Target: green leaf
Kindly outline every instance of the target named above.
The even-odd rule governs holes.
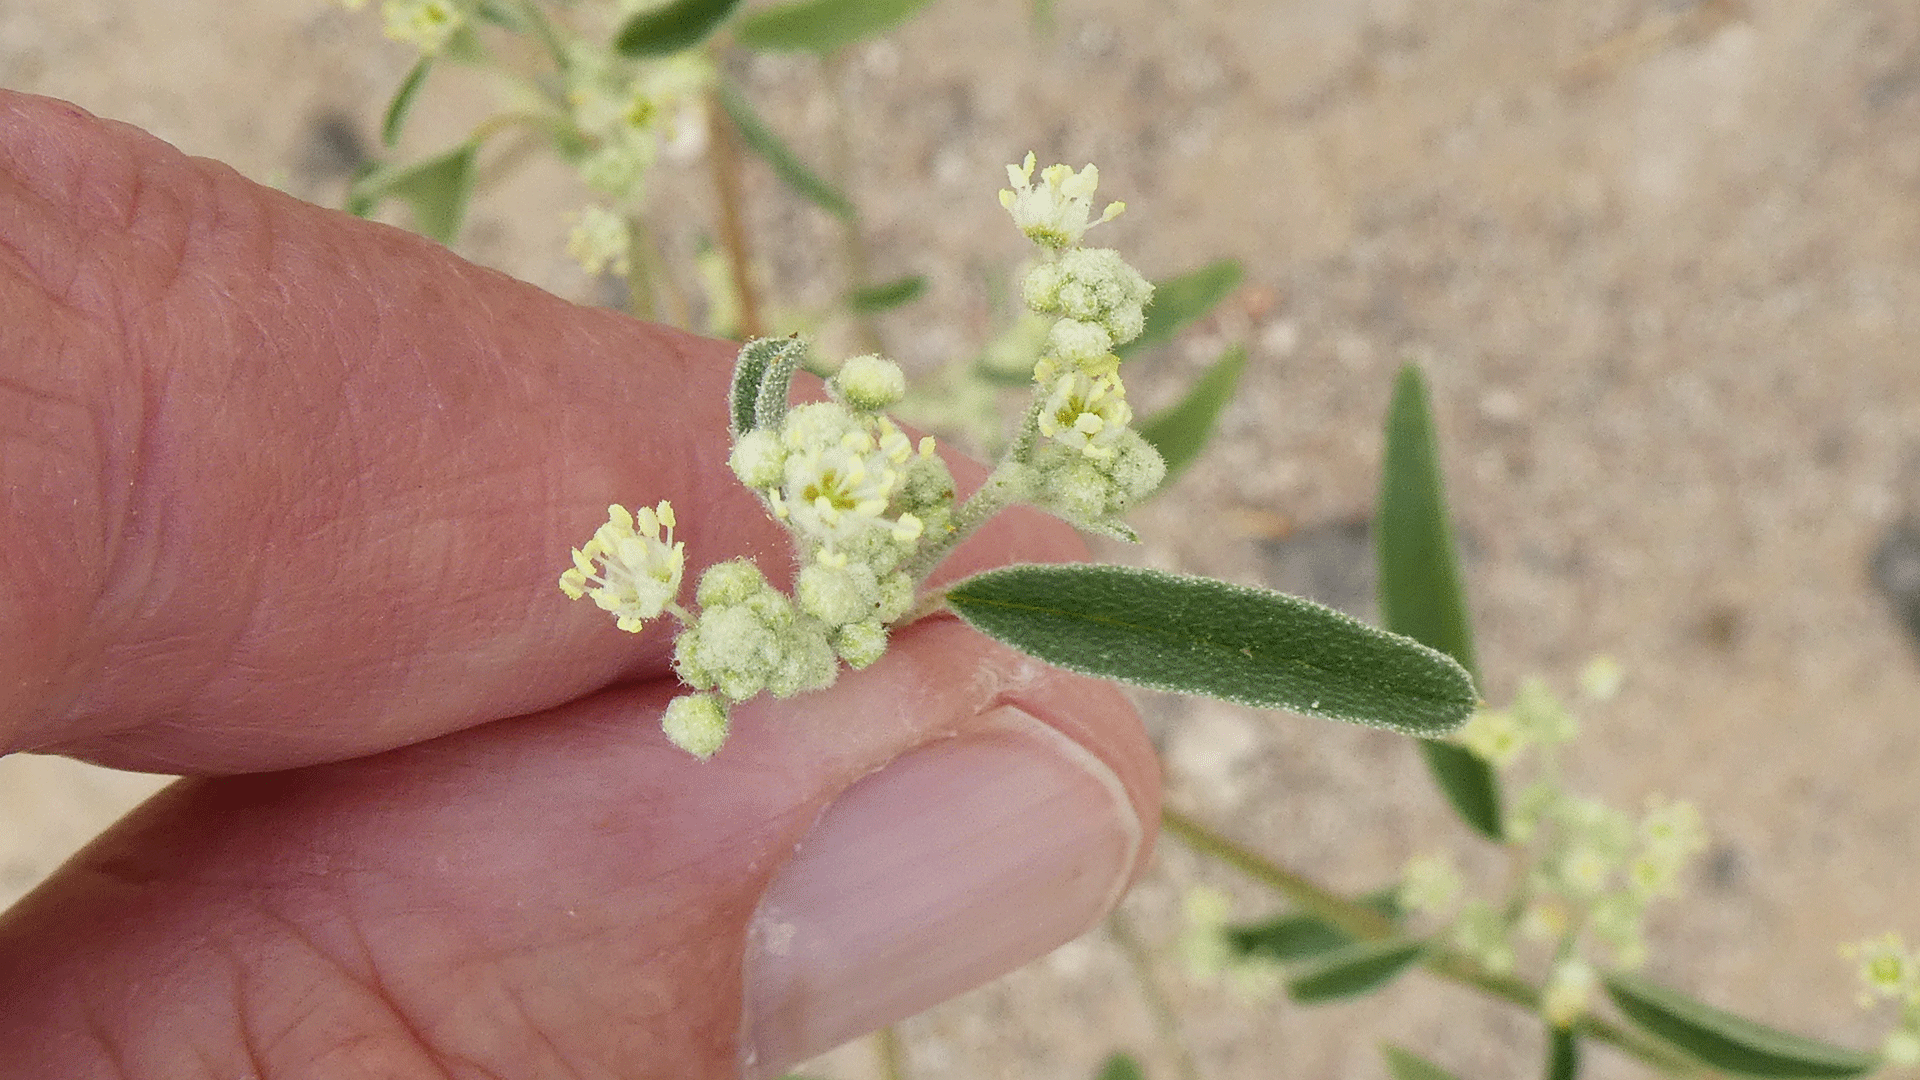
[[[626,57],[649,57],[669,55],[689,49],[703,42],[732,12],[740,0],[675,0],[667,5],[640,12],[629,18],[616,34],[614,44],[615,50]]]
[[[946,600],[963,619],[990,636],[1062,668],[1153,689],[1200,694],[1249,705],[1380,726],[1424,737],[1444,733],[1464,722],[1478,700],[1471,679],[1455,662],[1434,650],[1300,598],[1215,580],[1115,565],[1051,564],[1003,566],[952,586]]]
[[[1578,1037],[1569,1029],[1550,1026],[1548,1051],[1544,1076],[1546,1080],[1576,1080],[1580,1066],[1580,1046]]]
[[[419,91],[432,65],[432,58],[423,56],[406,75],[386,109],[381,126],[381,140],[383,145],[390,148],[396,144]]]
[[[1182,328],[1204,316],[1239,285],[1243,275],[1242,265],[1236,260],[1222,259],[1175,278],[1155,284],[1152,302],[1148,308],[1142,334],[1115,350],[1122,358],[1167,342]]]
[[[1237,344],[1228,348],[1193,384],[1180,401],[1135,424],[1136,430],[1159,451],[1167,465],[1167,476],[1171,478],[1198,458],[1211,436],[1220,411],[1231,399],[1245,367],[1245,350]]]
[[[1610,997],[1623,1013],[1638,1025],[1712,1067],[1743,1076],[1776,1078],[1851,1077],[1869,1072],[1880,1065],[1878,1056],[1785,1033],[1708,1005],[1639,976],[1616,972],[1602,976]]]
[[[1288,980],[1286,988],[1289,996],[1298,1004],[1316,1004],[1369,993],[1382,987],[1419,961],[1425,949],[1424,942],[1397,939],[1354,944],[1324,957],[1309,970]]]
[[[524,13],[505,3],[494,0],[480,0],[473,9],[473,14],[479,19],[514,33],[525,33],[535,29]]]
[[[1375,536],[1382,624],[1452,656],[1471,673],[1475,670],[1475,654],[1438,458],[1438,447],[1424,380],[1416,366],[1410,364],[1401,369],[1389,409]],[[1461,819],[1496,843],[1504,839],[1498,778],[1487,761],[1456,745],[1428,742],[1422,748],[1430,773]]]
[[[479,145],[475,142],[468,142],[440,155],[408,166],[396,168],[381,167],[371,170],[355,183],[349,194],[349,207],[357,211],[363,207],[369,212],[380,199],[396,198],[410,204],[416,230],[444,244],[452,242],[459,232],[474,186]]]
[[[856,290],[849,296],[849,305],[854,311],[865,314],[877,314],[909,303],[923,294],[927,285],[927,278],[923,275],[912,275],[881,284]]]
[[[741,137],[742,144],[767,164],[782,182],[809,202],[843,219],[851,220],[856,212],[851,202],[838,190],[807,167],[798,157],[761,119],[738,89],[723,82],[717,89],[718,100]]]
[[[1455,1074],[1421,1057],[1392,1044],[1383,1043],[1381,1047],[1392,1080],[1456,1080]]]
[[[1228,926],[1225,931],[1226,940],[1237,956],[1256,956],[1284,963],[1290,963],[1313,959],[1352,945],[1356,939],[1335,925],[1312,915],[1292,914],[1259,923]]]
[[[746,47],[764,51],[808,51],[828,53],[867,38],[878,36],[905,22],[930,0],[800,0],[752,12],[741,19],[735,31],[738,42]]]
[[[760,338],[746,343],[738,353],[729,395],[730,433],[736,438],[749,431],[764,428],[777,428],[783,421],[788,408],[792,378],[808,353],[807,344],[796,335],[785,338]]]
[[[1116,1052],[1108,1057],[1096,1075],[1096,1080],[1144,1080],[1144,1073],[1136,1060],[1126,1053]]]

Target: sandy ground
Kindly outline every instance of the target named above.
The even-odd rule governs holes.
[[[930,295],[883,324],[889,348],[918,366],[968,350],[991,326],[987,282],[1020,255],[993,199],[1001,164],[1034,147],[1044,159],[1098,160],[1106,189],[1133,205],[1107,236],[1156,277],[1229,253],[1245,260],[1249,284],[1222,315],[1140,369],[1136,393],[1150,407],[1231,339],[1248,342],[1253,362],[1222,447],[1137,520],[1150,544],[1117,557],[1365,602],[1365,530],[1390,375],[1404,356],[1431,371],[1490,692],[1499,701],[1529,672],[1567,688],[1586,657],[1611,653],[1629,673],[1620,698],[1589,717],[1571,766],[1579,785],[1631,809],[1656,790],[1698,802],[1717,841],[1679,901],[1656,917],[1654,974],[1733,1008],[1840,1041],[1869,1042],[1880,1030],[1859,1012],[1835,943],[1894,928],[1918,937],[1916,645],[1874,580],[1914,593],[1919,544],[1904,518],[1920,514],[1920,246],[1920,8],[1903,0],[1427,0],[1060,0],[1053,34],[1032,33],[1023,3],[946,0],[894,37],[848,57],[853,190],[866,211],[876,275],[931,273]],[[332,202],[409,56],[379,41],[371,16],[281,0],[14,0],[0,8],[0,84],[67,98],[318,201]],[[1146,702],[1177,803],[1348,889],[1377,885],[1416,851],[1473,846],[1445,817],[1410,748],[1396,737],[1158,697]],[[1381,1077],[1375,1042],[1392,1037],[1473,1076],[1533,1075],[1539,1035],[1523,1018],[1416,977],[1367,1002],[1307,1011],[1188,981],[1171,949],[1182,891],[1201,880],[1230,888],[1250,916],[1271,906],[1243,883],[1168,843],[1152,878],[1127,900],[1204,1076]],[[1137,1050],[1157,1078],[1177,1075],[1120,951],[1094,934],[1023,971],[904,1025],[913,1077],[1082,1077],[1115,1045]],[[0,896],[21,892],[155,782],[21,756],[0,761]],[[568,296],[598,295],[559,250],[574,190],[534,171],[483,200],[461,250]],[[829,297],[832,225],[755,169],[749,177],[769,290],[811,304]],[[739,67],[766,112],[802,146],[816,147],[832,110],[819,64],[761,57]],[[417,147],[446,143],[473,115],[444,84],[422,115]],[[662,202],[705,220],[697,162],[661,175]],[[848,1080],[871,1074],[870,1051],[856,1045],[811,1071]],[[1589,1076],[1635,1075],[1626,1063],[1596,1053]]]

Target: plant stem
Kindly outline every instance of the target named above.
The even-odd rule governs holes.
[[[907,1080],[905,1048],[895,1025],[887,1025],[875,1033],[875,1047],[881,1080]]]
[[[989,519],[1012,503],[1023,493],[1022,466],[1009,455],[999,462],[983,484],[954,511],[945,536],[936,540],[932,539],[899,569],[917,584],[923,581],[957,546]]]
[[[1269,886],[1306,911],[1362,939],[1383,939],[1399,933],[1393,922],[1367,906],[1347,898],[1217,832],[1177,810],[1162,809],[1163,829],[1196,851],[1218,859]],[[1541,1001],[1541,988],[1514,976],[1492,972],[1468,956],[1436,946],[1428,951],[1424,966],[1435,975],[1538,1014]],[[1574,1023],[1576,1034],[1609,1044],[1671,1077],[1698,1077],[1710,1075],[1688,1059],[1649,1037],[1589,1013]]]
[[[1133,970],[1149,1010],[1153,1015],[1163,1043],[1167,1045],[1175,1060],[1176,1068],[1183,1080],[1200,1080],[1200,1075],[1190,1050],[1181,1035],[1177,1015],[1165,991],[1154,974],[1147,951],[1132,923],[1122,912],[1116,910],[1107,917],[1106,928]]]
[[[747,234],[746,217],[740,179],[740,156],[736,133],[715,92],[709,92],[706,104],[710,148],[709,155],[714,190],[718,200],[720,245],[726,256],[740,307],[737,331],[744,341],[760,337],[764,333],[758,296],[751,279],[751,250]]]

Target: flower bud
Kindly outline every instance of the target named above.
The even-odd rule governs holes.
[[[724,705],[715,695],[703,693],[678,696],[671,700],[662,718],[663,731],[674,745],[703,760],[709,759],[723,744],[729,732],[729,717]]]
[[[828,383],[829,393],[850,407],[867,412],[877,412],[890,407],[900,401],[906,394],[905,377],[898,365],[877,355],[856,356],[844,362],[839,371]]]

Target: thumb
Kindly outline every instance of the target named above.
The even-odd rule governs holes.
[[[904,629],[885,659],[818,695],[741,705],[726,749],[704,764],[669,746],[657,725],[671,682],[621,687],[540,715],[495,723],[370,758],[280,773],[179,782],[106,834],[0,923],[0,1076],[256,1076],[268,1080],[370,1075],[761,1077],[1008,971],[1095,925],[1142,865],[1159,797],[1155,759],[1132,711],[1113,688],[1042,667],[944,618]]]

